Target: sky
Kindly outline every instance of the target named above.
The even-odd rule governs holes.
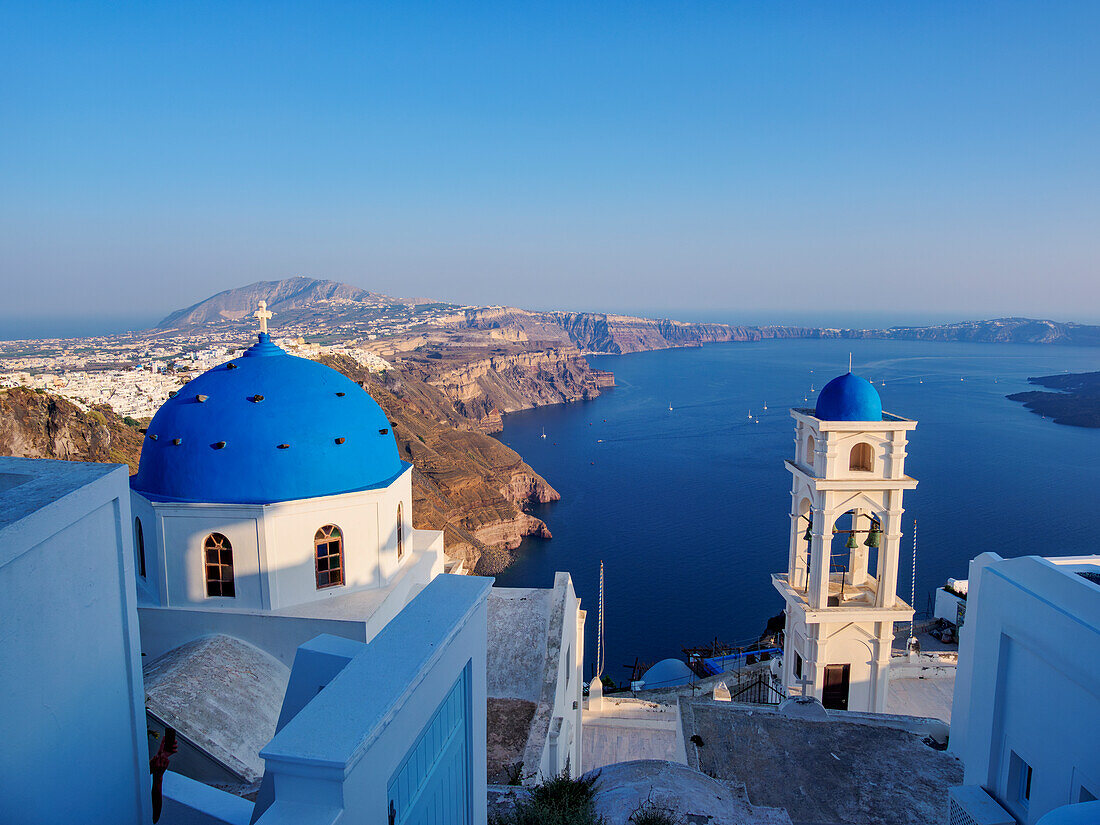
[[[1100,322],[1100,4],[1066,2],[627,2],[543,3],[9,2],[0,5],[0,320],[147,323],[226,288],[297,275],[334,279],[396,296],[527,307],[626,312],[759,323],[891,319],[902,323],[1011,315]]]

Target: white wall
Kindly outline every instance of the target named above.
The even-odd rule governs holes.
[[[470,680],[469,737],[472,823],[483,823],[486,818],[486,600],[492,580],[470,577],[441,576],[433,580],[366,648],[343,667],[320,693],[283,726],[263,752],[274,793],[274,802],[257,820],[262,825],[287,822],[365,823],[385,822],[390,779],[460,674],[469,669]]]
[[[147,576],[138,593],[143,604],[221,609],[272,610],[326,599],[352,590],[384,586],[408,562],[411,546],[411,467],[386,488],[266,505],[193,504],[172,502],[151,502],[139,493],[132,493],[133,512],[141,519],[146,549]],[[229,538],[233,550],[235,597],[207,597],[203,547],[206,537],[215,531]],[[340,528],[343,539],[345,584],[320,589],[316,587],[314,536],[321,527],[332,524]],[[405,555],[398,561],[396,519],[400,502],[405,524]]]
[[[1100,573],[1100,557],[1003,559],[989,552],[971,562],[966,621],[963,625],[953,707],[950,747],[964,762],[965,783],[982,785],[1023,823],[1033,823],[1055,807],[1079,801],[1082,787],[1100,799],[1100,639],[1100,587],[1075,574],[1080,568]],[[1032,767],[1032,792],[1026,808],[1018,800],[1017,784],[1011,773],[1013,751]]]
[[[0,458],[0,473],[17,472],[30,480],[0,493],[0,607],[3,611],[3,629],[0,633],[0,820],[7,825],[65,823],[126,823],[151,821],[148,762],[137,625],[128,481],[126,467]],[[9,501],[22,512],[21,518],[6,520]]]

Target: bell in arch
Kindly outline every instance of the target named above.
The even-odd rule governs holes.
[[[868,548],[879,548],[881,543],[881,538],[882,534],[878,521],[872,523],[872,526],[864,543]]]
[[[849,550],[858,548],[858,542],[856,537],[855,532],[851,532],[845,545]]]

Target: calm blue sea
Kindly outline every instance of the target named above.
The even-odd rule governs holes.
[[[967,560],[988,549],[1004,555],[1094,553],[1100,548],[1096,481],[1100,460],[1100,431],[1055,425],[1003,396],[1027,387],[1027,376],[1100,369],[1100,349],[1045,346],[874,341],[770,341],[592,358],[594,366],[614,371],[618,385],[596,400],[509,414],[501,437],[562,494],[562,500],[531,511],[546,521],[555,538],[524,542],[517,562],[496,579],[500,586],[550,586],[555,570],[569,571],[588,614],[586,660],[594,659],[599,560],[605,563],[607,674],[618,681],[629,673],[622,665],[680,655],[680,647],[759,636],[767,618],[783,609],[768,574],[786,569],[791,479],[783,464],[794,448],[791,406],[812,405],[814,389],[845,370],[852,350],[855,372],[875,381],[887,410],[919,421],[908,448],[907,470],[920,484],[906,496],[904,552],[900,576],[903,597],[909,599],[912,519],[919,519],[916,607],[923,611],[930,593],[948,577],[967,577]]]

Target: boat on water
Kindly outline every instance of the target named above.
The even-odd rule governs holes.
[[[545,431],[545,427],[544,429],[543,427],[542,432],[540,437],[543,439],[547,438],[547,435]]]
[[[670,412],[673,411],[673,406],[671,402],[670,401],[668,409]]]

